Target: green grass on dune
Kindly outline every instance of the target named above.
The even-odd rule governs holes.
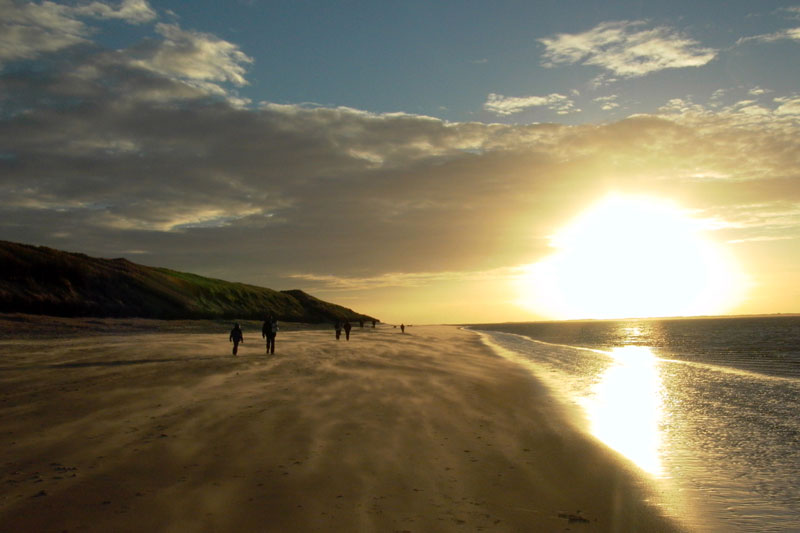
[[[58,316],[133,317],[171,319],[197,319],[232,318],[260,320],[270,313],[285,321],[306,322],[325,322],[340,319],[371,321],[371,317],[338,305],[320,300],[299,290],[282,291],[205,277],[190,273],[139,265],[123,259],[102,259],[43,247],[0,241],[0,313],[25,313]]]

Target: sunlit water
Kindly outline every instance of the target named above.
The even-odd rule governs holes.
[[[707,520],[695,522],[697,529],[713,528],[728,531],[800,531],[800,317],[769,317],[763,318],[608,321],[484,325],[472,327],[488,334],[488,341],[525,359],[534,372],[567,400],[580,407],[591,433],[700,508]]]

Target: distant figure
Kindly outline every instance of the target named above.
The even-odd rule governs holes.
[[[342,325],[341,323],[338,319],[335,324],[335,329],[336,339],[339,340],[341,335]]]
[[[403,325],[402,323],[400,327],[401,329],[401,333],[404,333],[405,327],[404,323]]]
[[[275,348],[275,340],[278,329],[277,319],[271,315],[265,320],[265,321],[262,327],[262,337],[266,339],[266,354],[274,354]]]
[[[372,328],[375,328],[376,326],[376,321],[374,320],[372,320]]]
[[[229,341],[233,343],[232,355],[236,356],[238,352],[238,344],[244,342],[243,338],[243,334],[241,329],[239,323],[235,323],[233,328],[230,333]]]
[[[364,322],[363,320],[364,319],[360,320],[359,321],[360,328],[363,328],[364,326]]]
[[[349,321],[350,320],[345,320],[344,325],[344,329],[346,337],[346,340],[350,341],[349,340],[350,332],[352,327]]]

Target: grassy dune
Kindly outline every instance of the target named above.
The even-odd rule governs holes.
[[[372,317],[357,313],[350,309],[320,300],[299,290],[281,291],[250,285],[203,277],[193,274],[135,264],[125,259],[106,259],[0,240],[0,312],[36,314],[71,317],[134,317],[168,319],[202,319],[221,318],[262,319],[268,312],[276,315],[280,320],[317,323],[342,319],[371,321]]]

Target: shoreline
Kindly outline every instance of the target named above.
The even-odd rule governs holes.
[[[414,326],[404,335],[389,326],[353,330],[351,341],[335,341],[332,330],[279,331],[275,356],[265,356],[260,333],[246,330],[239,357],[231,357],[226,333],[154,333],[57,339],[2,339],[3,372],[0,376],[0,460],[3,465],[0,498],[0,530],[189,531],[227,530],[326,531],[681,531],[686,529],[663,515],[657,492],[628,465],[572,426],[546,390],[528,371],[492,352],[475,333],[452,326]]]

